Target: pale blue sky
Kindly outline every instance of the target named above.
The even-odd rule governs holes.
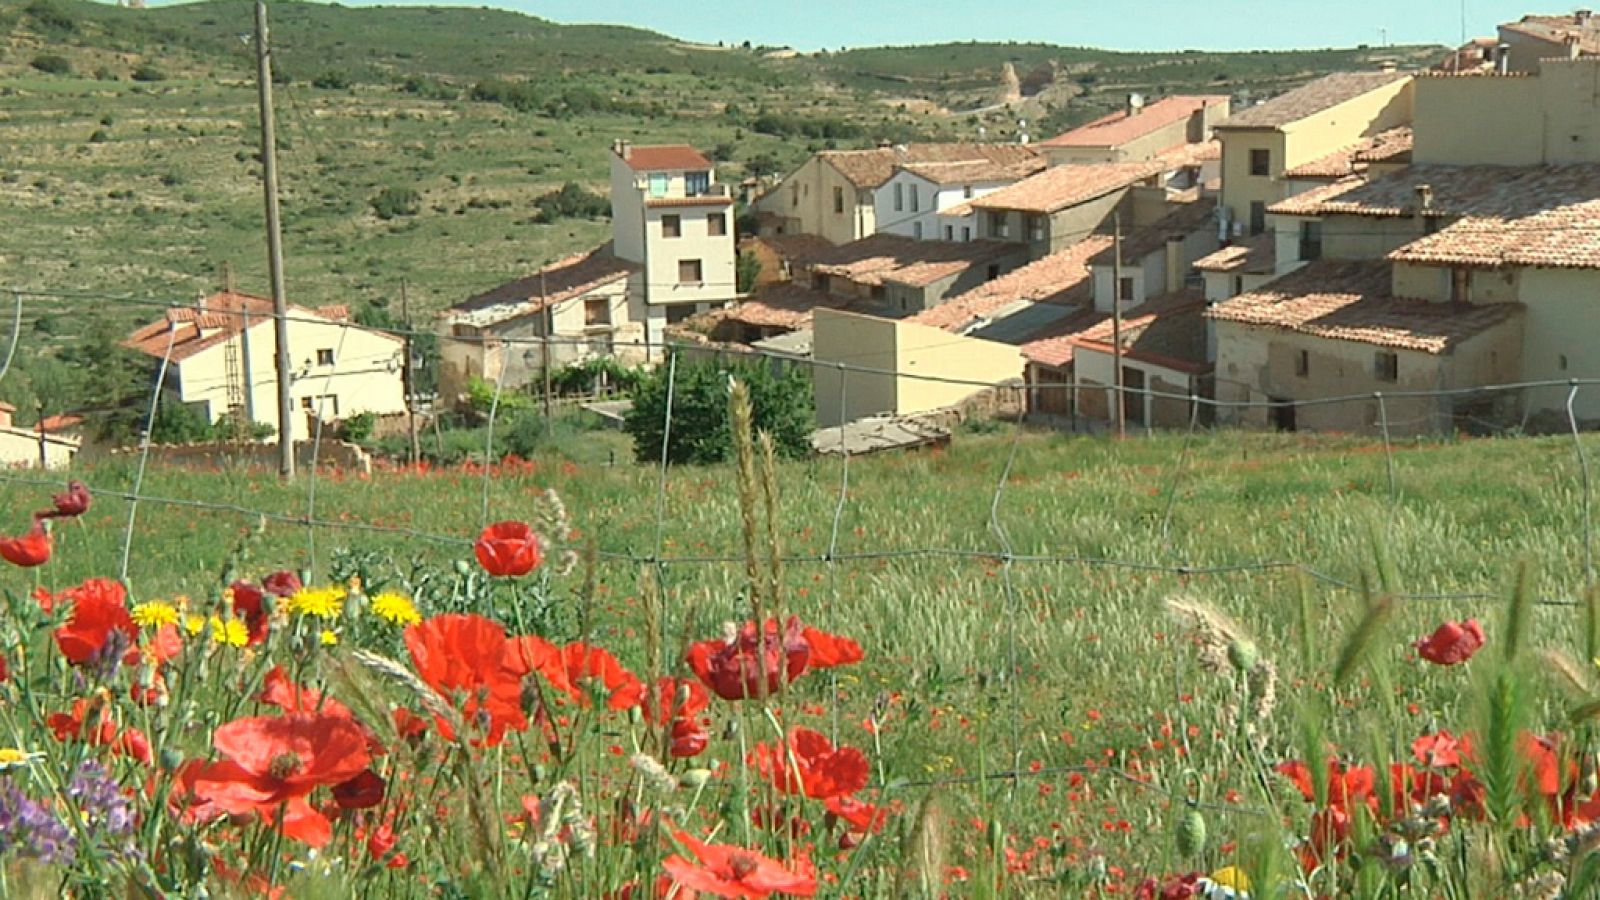
[[[918,0],[912,3],[883,0],[556,0],[481,0],[453,5],[487,5],[520,11],[562,22],[598,22],[639,26],[697,42],[740,41],[811,49],[972,40],[1027,41],[1136,50],[1167,49],[1277,49],[1380,44],[1386,28],[1389,43],[1459,43],[1464,5],[1468,35],[1492,35],[1494,25],[1529,12],[1562,13],[1584,4],[1530,0],[1326,0],[982,0]],[[385,5],[421,5],[442,0],[386,0]],[[377,5],[360,0],[344,0],[349,5]]]

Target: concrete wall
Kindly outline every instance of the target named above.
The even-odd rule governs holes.
[[[612,228],[615,254],[621,258],[641,263],[645,262],[645,247],[643,190],[638,182],[637,174],[613,151],[609,154],[610,168],[610,197],[612,212]]]
[[[1335,259],[1382,259],[1390,252],[1424,235],[1424,226],[1421,219],[1414,217],[1392,217],[1376,218],[1336,215],[1323,217],[1323,257]],[[1294,243],[1298,254],[1298,235]]]
[[[38,433],[19,428],[0,428],[0,468],[31,468],[40,466],[41,444]],[[46,434],[43,443],[44,466],[48,469],[60,469],[69,467],[81,444],[75,439],[66,439],[56,435]]]
[[[1026,244],[1030,260],[1036,260],[1077,243],[1097,230],[1104,230],[1113,212],[1122,206],[1125,217],[1130,213],[1129,204],[1124,203],[1129,193],[1128,188],[1043,216],[1044,234],[1039,240],[1032,240],[1028,217],[1040,215],[1016,211],[979,209],[975,214],[980,237]],[[1003,217],[1005,230],[996,227],[996,216]]]
[[[1432,266],[1397,262],[1393,268],[1393,292],[1398,296],[1425,299],[1437,302],[1451,301],[1452,282],[1455,277],[1450,266]],[[1460,269],[1466,280],[1466,301],[1475,304],[1518,302],[1518,269],[1497,270],[1474,268]]]
[[[954,233],[948,239],[943,231],[947,221],[938,216],[939,211],[994,192],[1011,182],[977,182],[965,185],[940,185],[902,169],[874,192],[874,220],[878,230],[908,237],[917,237],[917,225],[921,225],[921,240],[961,240],[961,224],[948,222]],[[901,205],[896,209],[894,191],[897,185],[901,190]],[[912,191],[916,192],[917,201],[913,210]]]
[[[1244,235],[1249,233],[1251,203],[1259,202],[1268,207],[1284,197],[1284,189],[1280,179],[1284,168],[1285,136],[1279,131],[1268,129],[1234,130],[1224,129],[1217,132],[1222,145],[1222,186],[1220,205],[1228,210],[1230,225],[1235,234]],[[1252,149],[1265,149],[1269,154],[1269,170],[1266,176],[1251,175],[1250,158]],[[1230,223],[1240,223],[1236,228]]]
[[[1520,275],[1520,299],[1526,306],[1522,360],[1522,379],[1537,380],[1600,377],[1600,342],[1594,339],[1600,332],[1600,270],[1526,269]],[[1568,390],[1565,386],[1528,392],[1527,404],[1531,411],[1548,409],[1564,411]],[[1580,387],[1573,410],[1582,419],[1600,419],[1600,387]]]
[[[221,469],[239,467],[274,469],[279,465],[277,444],[264,442],[212,442],[199,444],[155,445],[150,446],[150,459],[158,464],[200,466],[209,469]],[[311,467],[314,461],[319,468],[332,468],[363,472],[371,472],[370,456],[357,445],[327,438],[318,443],[308,440],[295,442],[294,449],[297,467],[304,469]],[[118,448],[109,452],[111,456],[131,456],[142,452],[137,448]]]
[[[1187,396],[1201,394],[1199,380],[1196,376],[1146,361],[1123,357],[1123,370],[1133,369],[1143,373],[1145,388],[1141,391],[1125,391],[1129,422],[1139,422],[1149,427],[1172,428],[1187,426],[1191,415]],[[1078,410],[1084,417],[1109,420],[1115,407],[1115,371],[1112,353],[1081,346],[1074,350],[1073,365],[1077,384]]]
[[[897,370],[901,375],[897,387],[897,413],[907,415],[958,405],[966,398],[985,389],[976,385],[948,383],[918,379],[914,375],[982,382],[991,385],[1022,377],[1025,362],[1018,348],[990,341],[955,336],[941,329],[905,322],[895,322]]]
[[[1584,58],[1575,60],[1546,60],[1533,77],[1426,78],[1418,80],[1416,136],[1413,158],[1416,163],[1518,165],[1600,163],[1600,75],[1600,59]]]

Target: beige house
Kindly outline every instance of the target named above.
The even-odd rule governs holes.
[[[164,386],[171,400],[192,406],[214,423],[230,413],[258,423],[278,428],[273,305],[269,299],[225,291],[203,299],[194,307],[169,309],[163,317],[136,330],[124,344],[157,360],[171,358]],[[360,413],[395,414],[406,411],[402,373],[404,341],[394,335],[353,324],[346,306],[312,309],[290,306],[288,328],[291,369],[291,397],[298,414],[290,421],[292,441],[314,437],[317,421],[336,422]]]
[[[1236,236],[1258,235],[1267,229],[1266,208],[1291,194],[1286,172],[1359,143],[1362,139],[1412,122],[1412,77],[1406,73],[1392,72],[1334,73],[1257,105],[1238,110],[1214,127],[1222,143],[1222,206],[1231,233]]]
[[[1527,15],[1516,22],[1498,26],[1498,46],[1494,63],[1507,72],[1540,72],[1543,62],[1550,60],[1566,60],[1600,55],[1600,22],[1589,9],[1580,9],[1568,15]]]
[[[563,259],[539,272],[458,303],[444,313],[448,337],[440,342],[441,362],[440,391],[446,398],[459,395],[473,377],[513,386],[529,383],[539,376],[547,363],[553,369],[601,356],[613,356],[627,363],[642,363],[654,355],[646,341],[642,266],[611,254],[609,244],[595,250]]]
[[[1022,144],[947,143],[893,145],[861,150],[818,152],[767,192],[752,205],[763,234],[813,234],[839,245],[871,236],[879,230],[879,190],[891,180],[898,167],[944,163],[976,162],[1005,168],[1043,165],[1038,150]]]
[[[1171,212],[1156,221],[1125,234],[1119,248],[1108,247],[1089,259],[1096,307],[1109,312],[1114,295],[1125,309],[1143,303],[1148,299],[1183,289],[1197,260],[1216,250],[1219,244],[1215,217],[1216,201],[1212,196],[1173,205]],[[1120,267],[1116,262],[1120,251]]]
[[[1143,185],[1158,189],[1168,163],[1157,161],[1056,166],[1006,188],[966,203],[975,214],[978,238],[1024,244],[1031,259],[1039,259],[1075,245],[1094,232],[1106,229],[1113,212],[1126,205],[1132,223],[1133,204],[1131,200],[1135,186]]]
[[[1125,108],[1037,144],[1053,165],[1134,162],[1151,160],[1183,144],[1201,144],[1211,140],[1214,125],[1229,116],[1230,100],[1226,95],[1176,95],[1148,103],[1139,94],[1130,94]]]
[[[21,427],[14,424],[15,406],[0,401],[0,467],[61,469],[69,467],[81,448],[81,438],[51,431],[48,421],[32,428]]]
[[[1026,262],[1026,250],[1018,244],[985,240],[962,243],[920,241],[884,232],[841,246],[809,259],[798,279],[815,290],[852,300],[874,301],[890,314],[905,315],[933,308],[950,298],[1001,276]]]
[[[907,416],[949,408],[988,388],[1023,376],[1024,361],[1018,348],[984,340],[953,335],[945,330],[908,321],[887,319],[838,310],[816,309],[813,315],[814,343],[814,396],[818,427],[831,427],[875,415]],[[853,368],[831,367],[828,363],[841,363]]]
[[[1198,289],[1182,289],[1147,299],[1125,313],[1119,327],[1106,317],[1071,337],[1073,385],[1068,401],[1075,416],[1112,421],[1118,396],[1123,404],[1124,423],[1130,427],[1183,428],[1198,412],[1208,424],[1210,407],[1198,405],[1193,399],[1211,396],[1210,373],[1203,316],[1206,307],[1203,295]],[[1116,391],[1117,342],[1120,340],[1121,392]]]

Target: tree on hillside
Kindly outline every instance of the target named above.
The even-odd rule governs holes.
[[[810,450],[809,436],[813,426],[811,383],[805,375],[792,368],[779,376],[766,363],[704,359],[691,361],[680,358],[672,382],[672,414],[670,434],[665,434],[669,365],[659,366],[633,393],[633,406],[625,418],[625,430],[633,437],[636,458],[643,463],[660,462],[665,435],[668,462],[702,464],[727,459],[733,446],[729,416],[729,385],[734,378],[750,387],[756,430],[770,432],[780,455],[791,458],[804,457]]]
[[[88,332],[80,339],[67,345],[59,354],[59,359],[70,369],[83,373],[68,406],[89,410],[88,424],[98,438],[109,443],[128,443],[137,439],[143,426],[153,384],[153,371],[150,360],[120,343],[125,335],[112,319],[103,317],[92,317]]]

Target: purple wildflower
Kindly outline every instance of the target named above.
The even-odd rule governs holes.
[[[29,798],[10,779],[0,779],[0,855],[15,854],[24,858],[33,858],[45,863],[71,864],[75,853],[75,839],[66,825],[59,820],[49,808]]]
[[[76,775],[68,788],[68,793],[85,819],[86,832],[103,851],[119,862],[136,858],[140,855],[135,842],[137,818],[128,797],[100,764],[93,761],[86,761],[80,766]]]

